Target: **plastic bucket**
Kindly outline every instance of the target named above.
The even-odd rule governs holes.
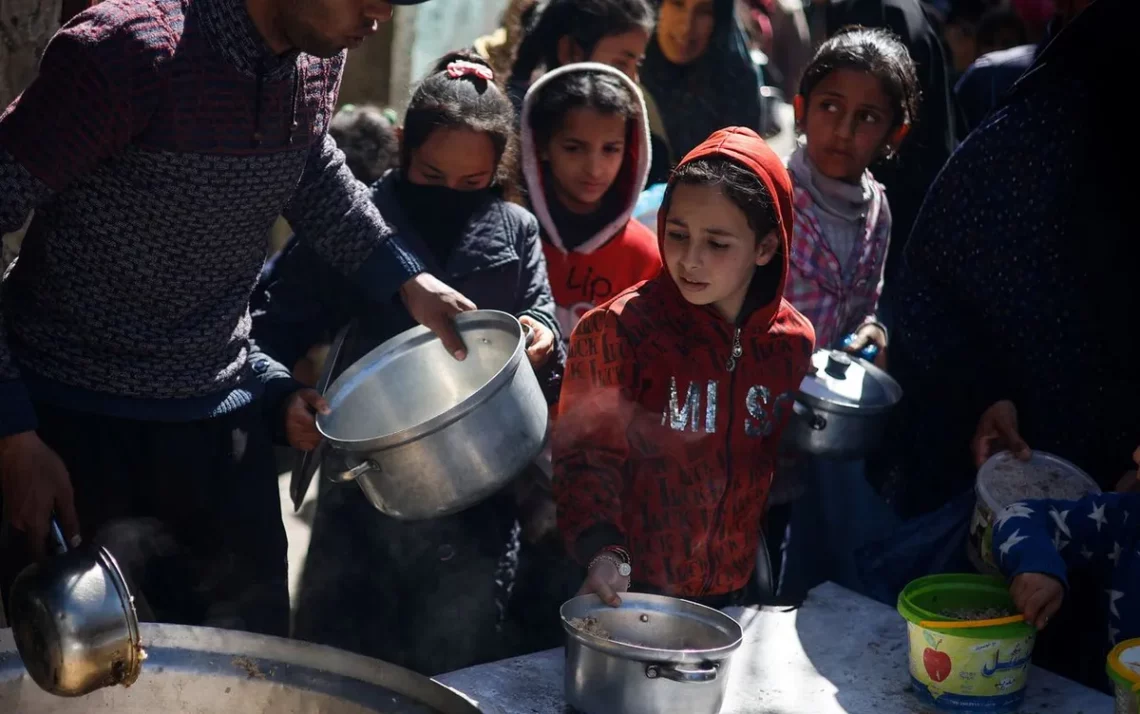
[[[1012,613],[1016,611],[1006,585],[1000,578],[973,574],[929,575],[913,581],[904,588],[898,599],[898,611],[908,621],[909,669],[914,694],[928,707],[943,712],[989,712],[998,714],[1017,711],[1024,699],[1036,629],[1024,622],[988,627],[956,629],[919,625],[925,621],[957,621],[946,611],[998,609]]]
[[[1115,714],[1138,714],[1140,710],[1140,639],[1133,639],[1121,643],[1115,647],[1109,655],[1106,668],[1115,690]]]
[[[968,554],[972,564],[980,573],[996,575],[1000,574],[992,550],[992,531],[996,514],[1009,505],[1018,501],[1039,498],[1080,498],[1089,493],[1101,493],[1097,483],[1078,467],[1064,459],[1045,452],[1035,451],[1027,465],[1023,466],[1009,451],[1003,451],[991,457],[979,470],[975,485],[976,503],[969,530],[968,545]],[[1056,493],[1030,487],[1026,491],[1011,498],[1006,489],[999,489],[997,482],[1007,476],[1008,469],[1023,468],[1027,466],[1053,473],[1068,484]]]

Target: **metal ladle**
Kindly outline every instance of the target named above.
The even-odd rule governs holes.
[[[140,645],[139,624],[133,598],[117,562],[106,548],[84,545],[72,550],[68,549],[58,524],[53,517],[51,530],[57,554],[43,562],[32,564],[23,570],[12,585],[9,603],[9,615],[17,648],[26,669],[35,683],[48,693],[68,697],[82,696],[104,687],[119,685],[128,686],[137,680],[145,654]]]

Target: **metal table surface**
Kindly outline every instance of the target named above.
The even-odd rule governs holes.
[[[721,714],[917,714],[923,710],[909,691],[905,621],[893,609],[829,582],[814,589],[801,608],[790,611],[768,608],[730,608],[725,611],[742,623],[746,641],[734,656],[728,695]],[[564,714],[569,711],[563,700],[564,650],[558,649],[465,669],[435,678],[474,699],[484,710],[498,714]],[[1111,714],[1114,708],[1111,697],[1040,669],[1031,672],[1028,696],[1021,714]]]

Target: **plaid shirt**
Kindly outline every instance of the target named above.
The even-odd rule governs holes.
[[[856,245],[857,263],[850,280],[845,280],[838,259],[823,234],[816,207],[809,191],[796,183],[793,173],[795,219],[786,297],[815,327],[818,348],[837,347],[842,339],[868,321],[873,321],[882,289],[884,268],[890,237],[891,216],[884,187],[872,180],[873,194],[867,211],[861,239]]]

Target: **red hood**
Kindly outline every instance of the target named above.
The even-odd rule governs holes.
[[[784,164],[763,139],[755,131],[740,127],[729,127],[717,131],[685,156],[678,167],[698,159],[717,156],[733,160],[758,176],[774,200],[778,223],[777,231],[781,242],[781,248],[774,260],[780,261],[781,275],[775,297],[767,305],[759,306],[747,321],[762,320],[764,324],[771,322],[775,317],[783,297],[789,266],[790,247],[793,231],[793,215],[792,182]],[[657,228],[659,247],[664,257],[664,240],[667,212],[664,205],[659,212]],[[669,281],[678,297],[684,299],[677,290],[670,277]],[[671,177],[668,188],[673,189],[674,181]]]

